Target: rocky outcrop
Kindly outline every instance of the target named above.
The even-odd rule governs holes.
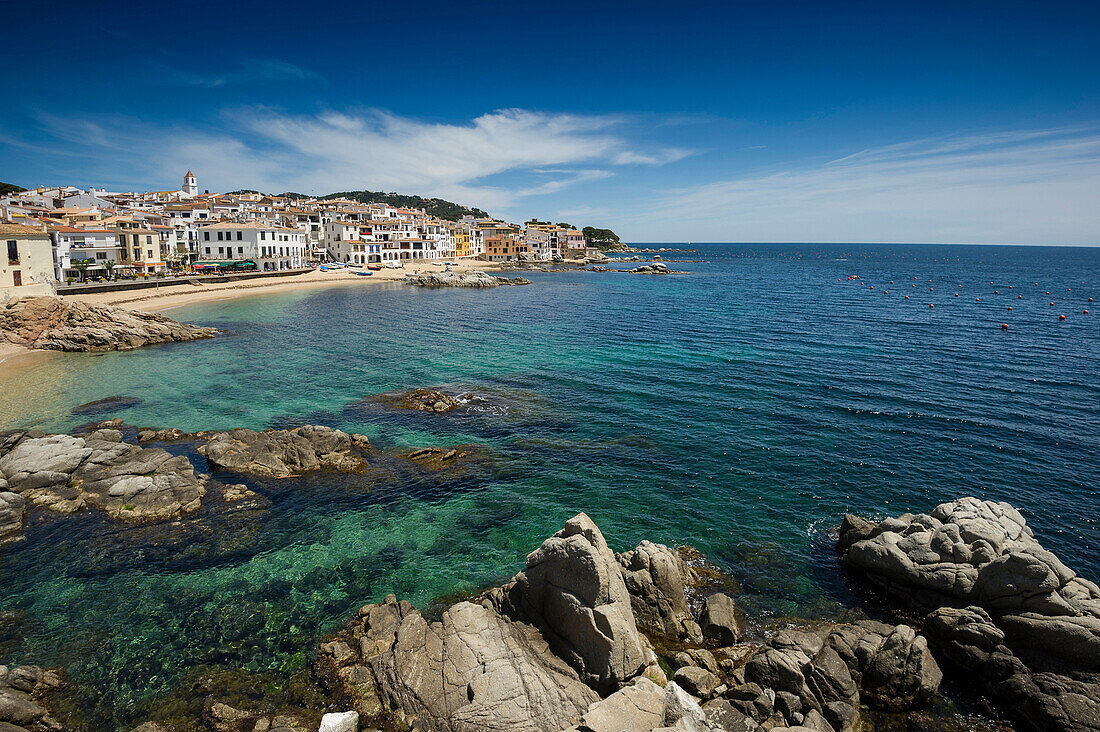
[[[0,306],[0,335],[12,343],[32,348],[66,351],[96,351],[127,350],[157,343],[194,340],[213,337],[218,332],[213,328],[183,324],[162,315],[108,306],[98,306],[51,297],[32,297],[11,300]]]
[[[6,666],[0,665],[0,732],[24,732],[54,729],[60,729],[61,725],[51,718],[46,708],[39,703],[42,695],[60,686],[61,680],[54,672],[42,669],[36,666],[19,666],[10,669]]]
[[[707,715],[696,700],[675,682],[670,682],[663,688],[646,677],[639,677],[630,685],[592,705],[583,716],[580,723],[565,732],[648,732],[652,730],[695,730],[699,732],[723,729],[709,722]]]
[[[503,617],[490,607],[463,601],[446,610],[439,622],[430,623],[408,603],[390,596],[382,603],[363,607],[354,623],[336,639],[322,646],[322,665],[330,667],[340,686],[355,700],[359,714],[370,717],[386,711],[411,729],[438,732],[472,732],[476,730],[560,730],[573,725],[598,697],[567,664],[553,654],[536,627]]]
[[[909,613],[915,608],[933,609],[927,620],[931,640],[952,666],[983,682],[989,694],[1010,704],[1006,710],[1031,729],[1100,730],[1100,591],[1094,583],[1078,576],[1038,542],[1020,513],[1008,504],[965,498],[938,506],[929,514],[907,514],[875,523],[849,515],[843,523],[839,543],[845,565],[887,593]]]
[[[532,624],[542,632],[554,652],[569,663],[586,683],[603,692],[612,690],[641,673],[648,663],[631,608],[631,600],[617,562],[598,527],[583,512],[567,522],[564,528],[546,541],[527,557],[526,567],[508,583],[488,595],[489,601],[504,614]]]
[[[121,442],[121,432],[111,429],[100,429],[83,436],[49,435],[36,430],[0,433],[0,477],[7,482],[7,490],[17,494],[25,501],[63,513],[71,513],[89,506],[105,511],[113,518],[131,520],[162,519],[197,510],[205,490],[205,476],[197,475],[186,457],[174,456],[161,449],[147,449]]]
[[[638,626],[647,632],[660,634],[680,639],[698,641],[703,638],[698,624],[693,619],[685,595],[685,582],[690,580],[692,571],[676,552],[664,545],[643,541],[634,550],[616,555],[630,600],[633,613]]]
[[[665,264],[658,262],[654,262],[653,264],[643,265],[632,270],[633,273],[642,274],[668,274],[671,272]]]
[[[364,435],[350,434],[323,426],[307,425],[287,430],[270,429],[259,432],[247,428],[209,434],[207,443],[197,449],[210,464],[220,469],[272,478],[283,478],[323,469],[354,472],[366,469],[368,464],[363,454],[372,447]]]
[[[857,729],[860,704],[891,711],[904,711],[921,705],[936,692],[942,679],[940,669],[930,653],[926,640],[905,625],[891,626],[871,620],[814,631],[783,631],[776,635],[762,650],[751,657],[744,668],[745,685],[731,690],[730,699],[744,714],[772,725],[807,725],[806,720],[811,713],[819,714],[829,729],[839,732]]]
[[[436,413],[446,413],[451,412],[458,408],[462,402],[456,397],[437,390],[421,388],[394,395],[381,395],[380,399],[396,408],[417,411],[422,411]],[[466,395],[468,400],[473,395]]]
[[[530,284],[530,281],[524,278],[509,278],[492,276],[480,270],[452,271],[448,270],[439,272],[425,272],[406,278],[405,283],[423,287],[450,287],[489,288],[504,285],[513,285]]]

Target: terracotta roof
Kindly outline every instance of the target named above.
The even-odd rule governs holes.
[[[4,224],[0,223],[0,236],[13,236],[41,238],[49,238],[46,232],[38,228],[19,224]]]

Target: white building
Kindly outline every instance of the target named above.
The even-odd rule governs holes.
[[[106,229],[80,228],[65,226],[51,226],[48,231],[53,243],[53,256],[54,276],[58,281],[65,282],[71,279],[75,281],[89,278],[106,277],[108,273],[107,261],[121,268],[124,257],[123,246],[119,243],[116,231]],[[74,263],[80,261],[89,263],[83,275]]]
[[[52,263],[50,239],[46,232],[38,228],[16,224],[0,223],[0,245],[4,246],[0,254],[0,302],[12,297],[53,294],[55,281]]]
[[[198,190],[197,181],[192,172],[188,170],[184,178],[183,186],[181,187],[181,191],[186,194],[192,196],[198,195]]]
[[[307,234],[301,231],[269,223],[255,222],[244,223],[224,222],[201,227],[198,244],[200,259],[196,264],[196,268],[217,267],[217,263],[223,262],[231,265],[253,263],[256,269],[267,271],[303,268],[306,262]]]

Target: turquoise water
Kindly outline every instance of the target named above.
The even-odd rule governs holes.
[[[1100,578],[1097,486],[1100,482],[1100,314],[1087,297],[1100,297],[1100,249],[836,245],[712,245],[685,256],[704,262],[670,265],[691,274],[657,277],[610,273],[530,273],[533,285],[483,291],[422,289],[371,283],[186,306],[166,314],[228,331],[215,340],[105,354],[56,356],[15,380],[0,378],[0,426],[69,430],[90,419],[70,413],[77,404],[119,394],[144,400],[114,414],[129,424],[190,430],[320,423],[366,434],[379,446],[480,443],[492,457],[468,472],[438,479],[407,475],[369,486],[339,475],[251,485],[272,502],[270,508],[153,529],[120,527],[94,515],[64,518],[33,513],[25,541],[0,553],[1,609],[16,613],[0,641],[1,660],[66,666],[75,678],[102,692],[102,718],[120,725],[200,663],[286,674],[301,666],[318,634],[335,628],[360,605],[394,592],[422,606],[440,595],[482,587],[516,572],[528,552],[578,510],[589,512],[620,551],[643,539],[697,546],[740,579],[742,603],[754,617],[829,617],[855,602],[833,560],[830,533],[846,510],[873,515],[930,509],[937,502],[966,494],[1010,501],[1022,509],[1043,542],[1084,575]],[[447,416],[398,413],[359,400],[374,393],[424,386],[485,393],[497,409]]]

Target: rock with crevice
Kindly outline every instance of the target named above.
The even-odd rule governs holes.
[[[740,618],[740,613],[732,598],[723,593],[715,593],[705,599],[703,609],[700,615],[699,623],[703,636],[721,646],[729,646],[739,641],[742,634],[742,624]]]
[[[582,513],[567,521],[564,527],[528,556],[525,569],[504,586],[487,594],[487,599],[505,615],[533,624],[544,634],[553,651],[573,667],[585,682],[602,693],[609,693],[641,673],[648,664],[631,607],[631,600],[615,557],[599,529],[588,516]]]
[[[685,584],[693,580],[693,571],[676,552],[664,545],[642,541],[635,549],[616,555],[630,599],[632,610],[638,626],[645,631],[691,641],[700,641],[702,636],[699,626],[692,617],[685,593]]]
[[[45,296],[12,299],[0,306],[0,336],[12,343],[32,348],[65,351],[96,351],[127,350],[158,343],[188,341],[213,337],[218,333],[215,328],[184,324],[159,314],[101,305],[91,305],[80,301]]]
[[[480,730],[513,730],[539,732],[572,727],[598,698],[569,665],[553,654],[538,630],[529,624],[513,621],[487,606],[462,601],[446,610],[438,622],[429,622],[408,603],[390,596],[382,603],[363,607],[356,621],[340,635],[341,646],[330,642],[322,652],[322,667],[328,667],[340,688],[356,701],[356,711],[368,717],[383,710],[411,729],[453,732]]]
[[[219,469],[271,478],[284,478],[324,469],[352,472],[362,471],[369,467],[365,455],[371,448],[368,438],[362,435],[350,434],[324,426],[306,425],[292,429],[256,431],[242,428],[207,435],[207,443],[197,448],[210,464]]]

